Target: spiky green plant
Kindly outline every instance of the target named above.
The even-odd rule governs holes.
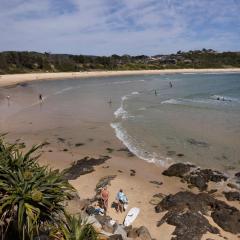
[[[88,223],[84,220],[82,219],[80,215],[74,215],[76,216],[66,214],[65,217],[65,222],[60,225],[60,227],[53,232],[52,235],[53,238],[59,240],[98,240],[98,234],[92,225],[93,224]]]
[[[56,170],[54,171],[50,170],[46,167],[41,167],[37,162],[37,157],[31,155],[41,146],[35,146],[28,151],[27,153],[23,154],[17,145],[5,144],[2,139],[0,142],[0,220],[3,240],[9,233],[9,231],[14,229],[18,232],[19,238],[23,240],[28,239],[33,239],[33,235],[38,235],[38,231],[40,226],[47,223],[57,225],[61,223],[64,212],[64,201],[70,199],[74,190],[72,186],[65,179],[63,174]]]

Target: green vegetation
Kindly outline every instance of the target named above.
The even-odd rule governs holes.
[[[21,150],[23,146],[18,144],[9,144],[5,143],[3,137],[0,136],[0,239],[30,240],[42,233],[48,234],[53,229],[58,229],[58,235],[62,240],[75,239],[96,239],[96,233],[92,226],[81,222],[82,219],[66,215],[64,208],[64,202],[72,198],[75,191],[65,178],[64,173],[57,170],[53,171],[41,166],[37,162],[39,155],[33,156],[36,151],[44,145],[34,146],[23,154]],[[68,232],[72,234],[77,233],[82,237],[84,236],[87,238],[70,238]],[[72,223],[75,223],[74,228]],[[88,236],[94,236],[91,238]]]
[[[60,225],[60,228],[55,230],[55,234],[53,231],[52,236],[53,238],[57,240],[63,240],[61,239],[68,240],[96,240],[98,239],[98,235],[92,225],[89,223],[84,222],[80,216],[76,216],[66,215],[66,219],[65,222]]]
[[[135,56],[125,55],[121,56],[117,55],[113,55],[108,57],[104,56],[69,55],[67,54],[56,54],[32,52],[17,52],[13,51],[0,53],[0,74],[20,73],[37,72],[61,72],[103,70],[129,70],[162,69],[194,68],[221,68],[240,67],[240,52],[224,52],[220,53],[210,49],[203,49],[201,50],[183,52],[179,51],[175,54],[165,55],[158,55],[150,57],[145,55]]]

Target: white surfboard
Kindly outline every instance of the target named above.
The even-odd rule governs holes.
[[[140,209],[135,207],[133,208],[131,208],[128,213],[126,217],[125,216],[124,225],[127,226],[128,226],[132,224],[133,222],[137,217],[140,211]]]

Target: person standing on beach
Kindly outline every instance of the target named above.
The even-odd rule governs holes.
[[[8,106],[10,106],[10,98],[9,94],[6,98],[8,103]]]
[[[43,99],[42,94],[39,94],[39,100],[41,104],[43,101]]]
[[[103,207],[105,211],[106,212],[108,208],[109,191],[108,191],[106,186],[101,190],[100,197],[101,195],[101,200],[103,204]]]
[[[127,204],[128,203],[128,199],[126,195],[125,194],[121,188],[117,194],[116,198],[117,202],[117,209],[116,209],[118,213],[120,210],[121,214],[124,210],[125,212],[124,204]]]

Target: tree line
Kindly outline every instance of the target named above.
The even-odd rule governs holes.
[[[0,52],[0,74],[22,73],[37,72],[68,72],[85,71],[108,70],[133,70],[156,69],[163,69],[194,68],[221,68],[240,67],[240,52],[225,52],[219,53],[211,49],[203,49],[201,50],[183,52],[179,51],[175,54],[150,56],[142,55],[136,56],[124,55],[120,56],[115,54],[111,56],[93,56],[81,55],[59,54],[52,54],[47,52],[43,53],[23,51],[22,52],[14,51]]]

